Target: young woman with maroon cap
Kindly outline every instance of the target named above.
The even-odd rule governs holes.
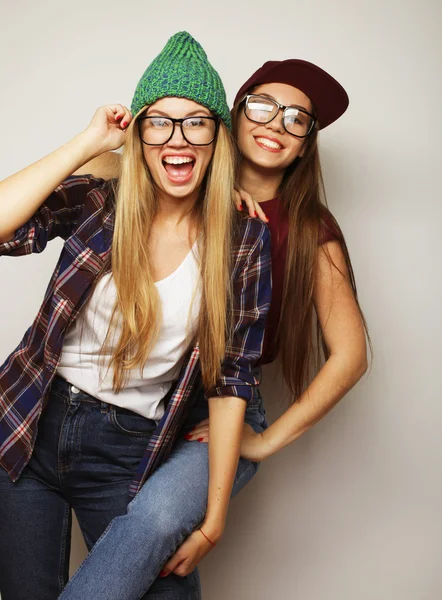
[[[367,368],[365,320],[359,307],[352,268],[343,235],[336,221],[326,206],[317,143],[318,131],[331,124],[344,113],[348,105],[347,94],[337,81],[317,66],[301,60],[267,62],[239,89],[232,112],[234,130],[240,153],[238,208],[245,202],[251,214],[255,213],[268,223],[272,236],[273,297],[267,324],[261,365],[280,358],[285,380],[296,402],[267,428],[261,397],[258,392],[246,410],[263,424],[264,431],[258,433],[245,423],[241,451],[241,457],[258,463],[288,445],[318,421],[355,385]],[[136,580],[139,590],[144,577],[144,563],[130,533],[142,527],[141,519],[130,512],[126,516],[127,538],[113,544],[116,537],[112,530],[105,534],[102,546],[94,549],[94,560],[86,559],[81,569],[90,583],[113,548],[121,565],[124,552],[129,560],[133,552],[141,560],[137,569],[132,562],[130,569],[107,569],[105,580],[98,578],[103,597],[111,593],[113,577],[124,578],[126,594],[123,600],[139,598],[133,587]],[[204,399],[201,395],[192,412],[194,426],[185,437],[194,442],[208,442],[208,424]],[[316,357],[312,323],[315,313],[319,325],[317,329],[326,360],[308,385],[308,369],[311,359]],[[171,573],[186,575],[197,562],[188,563],[180,549],[163,568],[162,576]],[[113,154],[84,167],[96,175],[109,176],[118,170],[118,160]],[[67,587],[63,596],[67,600],[79,598],[91,589],[74,578],[73,585]],[[164,589],[164,598],[174,590],[173,598],[181,598],[175,582]],[[157,587],[152,597],[161,598],[161,587]],[[195,589],[194,598],[200,598],[200,592]]]
[[[241,157],[238,178],[242,198],[269,226],[272,237],[272,302],[268,317],[261,365],[280,358],[284,378],[295,400],[294,404],[264,432],[256,434],[245,426],[241,455],[255,461],[262,461],[292,442],[324,416],[357,382],[367,370],[366,325],[358,301],[355,281],[347,247],[341,229],[326,205],[318,148],[318,132],[337,120],[347,109],[349,100],[344,88],[324,70],[306,60],[268,61],[248,79],[237,93],[232,112],[233,129]],[[188,439],[208,439],[208,423],[204,421],[194,429]],[[314,360],[319,367],[319,347],[323,350],[326,361],[309,383],[309,368]],[[317,318],[317,335],[319,344],[315,344],[312,323],[315,314]]]

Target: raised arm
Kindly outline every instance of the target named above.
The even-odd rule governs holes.
[[[113,105],[98,108],[88,128],[62,147],[28,167],[0,182],[0,243],[8,242],[13,239],[16,231],[28,221],[56,188],[63,181],[77,169],[93,158],[104,152],[117,148],[124,143],[124,132],[131,118],[130,111],[121,105]]]
[[[89,174],[97,178],[108,180],[119,177],[121,166],[121,156],[119,153],[108,151],[94,158],[75,171],[74,175],[82,175]]]

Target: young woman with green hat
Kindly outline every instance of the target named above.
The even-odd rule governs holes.
[[[320,67],[302,60],[266,62],[239,90],[232,113],[234,132],[241,155],[238,178],[242,196],[252,214],[258,213],[271,229],[273,296],[266,327],[262,365],[280,358],[284,376],[296,402],[271,425],[260,431],[245,424],[241,447],[241,456],[258,463],[295,440],[324,416],[356,383],[365,372],[367,363],[364,319],[359,307],[352,268],[343,235],[336,221],[326,206],[317,144],[318,132],[339,118],[348,107],[348,96],[340,84]],[[155,541],[143,525],[139,504],[105,534],[63,596],[64,600],[79,598],[92,590],[96,598],[135,600],[150,586],[149,553],[143,554],[143,540]],[[201,395],[188,421],[189,433],[184,437],[196,446],[204,446],[209,439],[209,420],[205,418],[204,399]],[[186,563],[186,553],[181,549],[164,565],[163,574],[168,574],[164,597],[184,598],[170,573],[185,575],[196,562]],[[309,380],[308,367],[315,355],[312,322],[315,313],[326,360],[313,379]],[[118,171],[119,167],[115,157],[104,156],[84,168],[100,173],[109,169]],[[138,567],[127,573],[123,567],[130,559],[131,551],[139,556]],[[158,579],[144,598],[161,598],[161,589]],[[255,402],[247,408],[247,415],[254,409],[263,413],[262,399],[255,393]],[[118,581],[123,594],[112,596],[112,588]],[[94,580],[104,582],[100,592],[93,584]],[[193,598],[200,598],[200,592],[195,588]],[[177,452],[176,465],[181,464]]]
[[[196,392],[203,384],[212,420],[210,454],[204,453],[206,474],[210,463],[210,477],[200,485],[208,509],[203,522],[193,522],[203,553],[221,536],[233,482],[246,480],[255,469],[253,462],[238,459],[246,404],[254,401],[254,366],[261,353],[264,325],[271,294],[269,233],[259,220],[237,218],[233,203],[234,157],[229,129],[230,117],[222,84],[200,45],[185,31],[174,36],[140,79],[130,111],[120,104],[99,108],[87,129],[55,152],[0,183],[0,255],[16,256],[43,251],[50,240],[57,236],[66,240],[37,317],[19,345],[0,368],[0,592],[3,600],[56,599],[67,581],[72,507],[75,511],[89,549],[97,541],[112,519],[124,513],[130,497],[137,499],[146,479],[151,489],[163,464],[174,465],[173,447],[192,408]],[[125,144],[120,178],[112,182],[70,174],[94,157]],[[155,488],[164,515],[176,496]],[[156,523],[165,532],[165,521]],[[199,445],[183,442],[192,449]],[[260,422],[251,420],[259,431]]]

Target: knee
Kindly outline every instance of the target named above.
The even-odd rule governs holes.
[[[156,535],[162,537],[173,538],[179,535],[189,535],[204,517],[207,505],[207,495],[196,494],[191,497],[182,497],[179,493],[166,497],[156,497],[154,501],[150,501],[142,495],[137,496],[129,505],[125,520],[130,522],[130,526],[132,530],[142,534]]]

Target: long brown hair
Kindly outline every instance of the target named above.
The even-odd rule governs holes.
[[[120,175],[116,191],[116,211],[112,250],[111,267],[117,291],[117,299],[101,354],[107,351],[118,321],[121,327],[120,339],[111,345],[112,356],[108,367],[113,369],[113,388],[115,393],[119,392],[127,381],[129,369],[138,367],[142,370],[157,339],[161,322],[161,308],[158,293],[153,279],[151,261],[146,241],[157,207],[153,182],[143,156],[135,117],[127,130]],[[213,387],[219,374],[227,340],[231,330],[231,304],[232,300],[230,272],[234,217],[234,202],[233,197],[235,170],[235,156],[233,139],[224,124],[220,122],[214,153],[202,186],[200,197],[194,208],[199,235],[198,240],[198,251],[202,284],[201,303],[196,336],[199,342],[203,384],[207,388]]]
[[[274,346],[281,361],[283,376],[295,401],[299,397],[309,383],[312,364],[318,370],[321,359],[321,350],[326,359],[329,355],[314,308],[313,293],[316,275],[318,245],[326,230],[331,227],[337,235],[344,254],[350,283],[361,315],[371,349],[366,323],[359,304],[354,274],[346,243],[340,227],[328,209],[322,175],[317,141],[318,129],[316,128],[307,138],[303,156],[296,158],[286,170],[278,191],[278,195],[282,209],[288,220],[288,243],[281,311],[274,342]],[[232,108],[233,137],[237,138],[240,101]],[[330,255],[324,245],[327,260],[336,267]]]

